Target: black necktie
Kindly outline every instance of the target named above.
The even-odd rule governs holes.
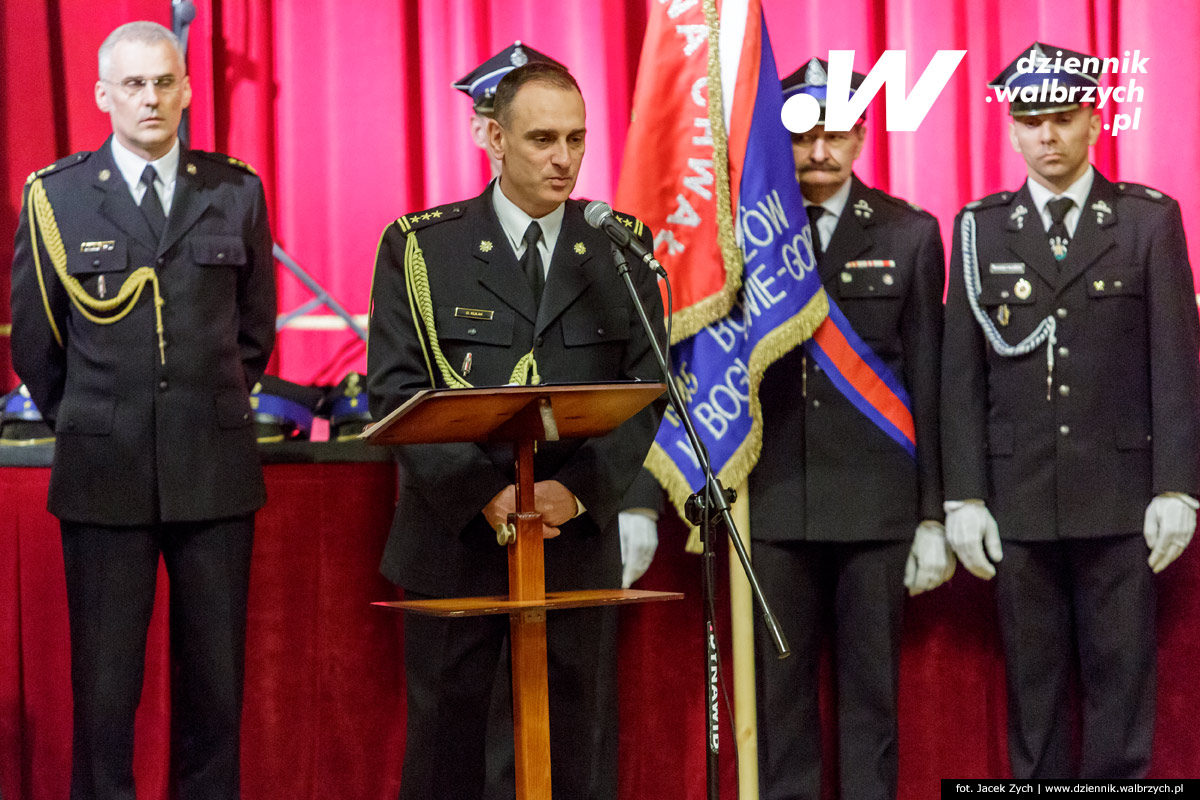
[[[161,240],[165,226],[166,218],[155,184],[157,173],[154,167],[148,164],[141,175],[141,181],[146,187],[141,201],[139,205],[157,240]]]
[[[520,260],[521,265],[536,300],[540,302],[542,291],[545,281],[545,276],[541,257],[537,245],[542,236],[542,229],[538,222],[532,221],[524,234],[525,250]]]
[[[822,205],[810,205],[806,207],[812,240],[812,244],[814,255],[818,264],[820,263],[823,253],[823,249],[820,236],[817,225],[818,220],[827,212]]]
[[[1047,232],[1050,245],[1055,258],[1058,262],[1062,262],[1067,255],[1070,237],[1064,222],[1066,214],[1074,206],[1074,201],[1068,197],[1062,197],[1048,202],[1047,206],[1051,217],[1051,224]]]

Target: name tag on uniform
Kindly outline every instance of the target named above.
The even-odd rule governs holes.
[[[111,251],[115,249],[115,241],[97,241],[81,242],[80,249],[80,253],[91,253]]]
[[[867,260],[859,260],[846,262],[844,268],[895,268],[895,261],[890,259],[869,259]]]
[[[454,310],[454,317],[483,320],[492,320],[495,313],[491,310],[485,310],[456,307]]]
[[[1024,274],[1026,270],[1024,262],[1006,262],[1004,263],[990,263],[989,268],[990,274]]]

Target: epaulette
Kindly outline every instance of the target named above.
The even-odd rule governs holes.
[[[1159,203],[1164,203],[1174,200],[1171,197],[1150,187],[1141,184],[1128,182],[1121,182],[1116,185],[1118,190],[1124,195],[1146,199]]]
[[[257,177],[258,175],[257,171],[249,164],[236,158],[221,153],[198,150],[188,150],[189,154],[200,156],[219,163],[239,169]]]
[[[877,196],[906,212],[911,211],[927,217],[932,217],[932,214],[916,204],[898,197],[889,194],[880,190],[875,190]]]
[[[69,167],[85,162],[91,154],[91,151],[81,151],[63,158],[47,166],[33,172],[29,175],[26,181],[26,185],[30,184],[38,178],[52,172],[57,172]]]
[[[1012,198],[1015,193],[1008,191],[1005,191],[992,194],[966,204],[965,210],[975,210],[1007,204]]]
[[[464,203],[453,203],[423,211],[401,216],[395,222],[402,232],[406,233],[459,217],[464,213]]]
[[[635,236],[641,237],[645,227],[643,222],[639,219],[630,215],[613,211],[613,217],[624,225],[632,230]]]

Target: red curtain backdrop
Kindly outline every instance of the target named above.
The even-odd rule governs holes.
[[[277,241],[352,313],[366,314],[376,244],[383,226],[400,214],[476,194],[488,177],[486,161],[470,140],[468,99],[449,85],[513,39],[522,39],[571,66],[588,102],[589,146],[576,195],[610,199],[615,190],[648,5],[661,0],[345,0],[198,0],[188,56],[195,94],[192,109],[193,145],[234,154],[255,166],[266,182]],[[865,72],[885,48],[907,50],[910,86],[937,49],[966,49],[966,57],[918,132],[884,134],[881,103],[874,104],[869,119],[870,145],[857,166],[860,177],[935,212],[948,239],[954,211],[979,195],[1016,186],[1024,176],[1022,160],[1009,147],[1004,109],[985,100],[984,83],[1034,39],[1109,57],[1140,50],[1147,72],[1132,76],[1144,90],[1144,102],[1104,110],[1131,113],[1140,105],[1139,130],[1103,136],[1094,160],[1109,176],[1148,183],[1180,199],[1189,231],[1198,218],[1200,150],[1184,144],[1200,137],[1200,110],[1190,86],[1200,68],[1200,5],[1182,0],[849,0],[836,3],[763,0],[780,70],[790,72],[811,55],[838,48],[857,50],[856,67]],[[106,33],[124,21],[143,17],[170,24],[169,0],[5,0],[0,11],[0,264],[9,264],[22,184],[29,172],[73,151],[96,148],[108,133],[108,121],[92,103],[96,49]],[[363,368],[362,350],[346,331],[287,330],[281,337],[275,371],[292,380],[338,379],[349,367]],[[293,309],[310,296],[290,275],[280,272],[282,308]],[[0,331],[8,323],[8,271],[0,266]],[[0,349],[0,386],[13,384],[6,347]]]

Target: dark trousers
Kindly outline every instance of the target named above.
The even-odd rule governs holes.
[[[509,637],[508,615],[446,619],[410,614],[405,617],[405,661],[407,685],[407,736],[400,795],[401,800],[477,800],[484,796],[489,715],[499,657]],[[591,608],[550,612],[547,617],[547,634],[552,786],[554,797],[611,800],[599,793],[594,732],[600,701],[596,680],[603,661],[616,655],[603,641],[603,610]],[[516,793],[512,782],[506,789],[509,799]],[[409,599],[423,599],[421,594],[406,592]]]
[[[857,800],[890,800],[895,797],[898,771],[898,696],[900,637],[904,597],[903,573],[910,542],[825,543],[753,541],[753,565],[793,652],[789,659],[779,660],[759,617],[755,624],[760,792],[761,800],[818,800],[821,795],[821,727],[818,705],[822,641],[830,634],[834,644],[841,797]]]
[[[134,716],[141,697],[147,633],[152,610],[160,554],[166,565],[170,587],[170,645],[172,660],[173,755],[179,800],[236,800],[239,796],[239,733],[243,686],[245,625],[254,518],[250,515],[224,520],[131,527],[113,527],[61,522],[71,640],[74,725],[71,800],[134,800],[133,753]]]
[[[1076,778],[1070,756],[1071,719],[1068,685],[1078,657],[1082,710],[1082,758],[1077,776],[1089,779],[1143,778],[1149,768],[1154,722],[1156,651],[1155,597],[1146,544],[1140,535],[1036,543],[1004,541],[1004,558],[997,566],[997,603],[1007,671],[1009,751],[1014,778]]]

